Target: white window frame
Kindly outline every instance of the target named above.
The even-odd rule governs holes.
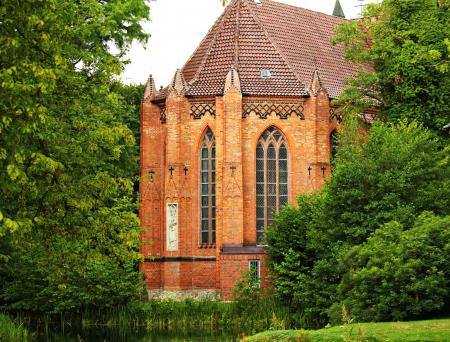
[[[260,285],[261,277],[261,260],[259,259],[249,259],[248,262],[248,269],[249,275],[251,271],[252,273],[252,264],[255,263],[256,263],[257,267],[257,277],[258,281],[256,285],[257,288],[260,288],[261,284]]]

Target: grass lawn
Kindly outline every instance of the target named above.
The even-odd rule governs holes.
[[[374,341],[386,342],[391,341],[407,341],[411,342],[428,341],[450,341],[450,319],[441,319],[437,320],[430,320],[406,322],[370,323],[353,324],[345,326],[338,326],[316,330],[295,330],[267,331],[244,339],[244,341],[251,342],[280,341],[315,342],[318,341],[322,342],[347,341],[365,341],[369,342]]]

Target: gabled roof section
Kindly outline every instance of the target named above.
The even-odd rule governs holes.
[[[348,21],[345,19],[268,0],[261,0],[262,4],[258,6],[254,5],[255,11],[261,23],[276,44],[280,51],[290,63],[296,72],[299,79],[308,84],[314,71],[318,69],[323,87],[327,89],[330,98],[337,98],[346,86],[344,81],[350,78],[358,70],[357,66],[346,61],[342,44],[334,46],[329,41],[335,34],[333,30],[335,26]]]
[[[213,43],[218,32],[222,26],[221,24],[224,16],[229,12],[226,9],[225,12],[220,16],[204,38],[203,39],[200,44],[197,48],[184,66],[182,71],[184,77],[187,82],[191,82],[194,77],[195,79],[200,68],[203,64],[210,50]]]
[[[189,95],[215,95],[223,93],[225,78],[230,69],[234,68],[239,74],[241,82],[241,90],[243,94],[254,95],[280,95],[301,96],[307,94],[305,87],[297,77],[294,71],[288,64],[261,26],[246,0],[235,0],[227,8],[221,20],[217,22],[200,45],[196,52],[183,69],[183,73],[190,84]],[[270,70],[271,77],[263,78],[260,74],[262,69]],[[197,55],[204,54],[203,58]]]
[[[308,95],[307,87],[315,70],[319,71],[322,83],[332,98],[336,98],[345,87],[344,80],[349,78],[357,71],[357,67],[345,61],[343,47],[330,45],[330,38],[334,35],[333,28],[346,20],[340,18],[268,0],[261,0],[261,4],[256,4],[254,0],[233,0],[228,6],[207,34],[182,70],[183,75],[190,88],[186,95],[196,96],[219,95],[223,93],[226,75],[232,67],[239,73],[242,95],[281,96],[303,96]],[[269,70],[270,77],[262,77],[261,70]]]

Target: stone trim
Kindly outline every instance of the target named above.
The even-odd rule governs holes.
[[[240,247],[234,246],[222,246],[221,249],[221,254],[240,254],[238,255],[247,254],[265,254],[266,250],[265,246],[244,246]]]
[[[172,300],[179,301],[187,299],[192,299],[197,301],[212,300],[220,300],[220,290],[216,289],[178,289],[180,290],[172,289],[147,289],[148,300]]]

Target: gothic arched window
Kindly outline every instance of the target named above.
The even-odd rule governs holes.
[[[287,145],[284,137],[275,127],[271,126],[260,137],[256,150],[256,222],[257,242],[260,243],[262,239],[264,228],[272,223],[273,219],[273,213],[279,211],[282,206],[288,204],[288,154]]]
[[[201,244],[215,244],[216,238],[216,195],[215,182],[216,166],[215,162],[216,156],[215,141],[214,136],[210,128],[207,128],[202,141],[200,151],[200,189],[201,193],[200,204],[200,209],[201,227],[200,238]]]

